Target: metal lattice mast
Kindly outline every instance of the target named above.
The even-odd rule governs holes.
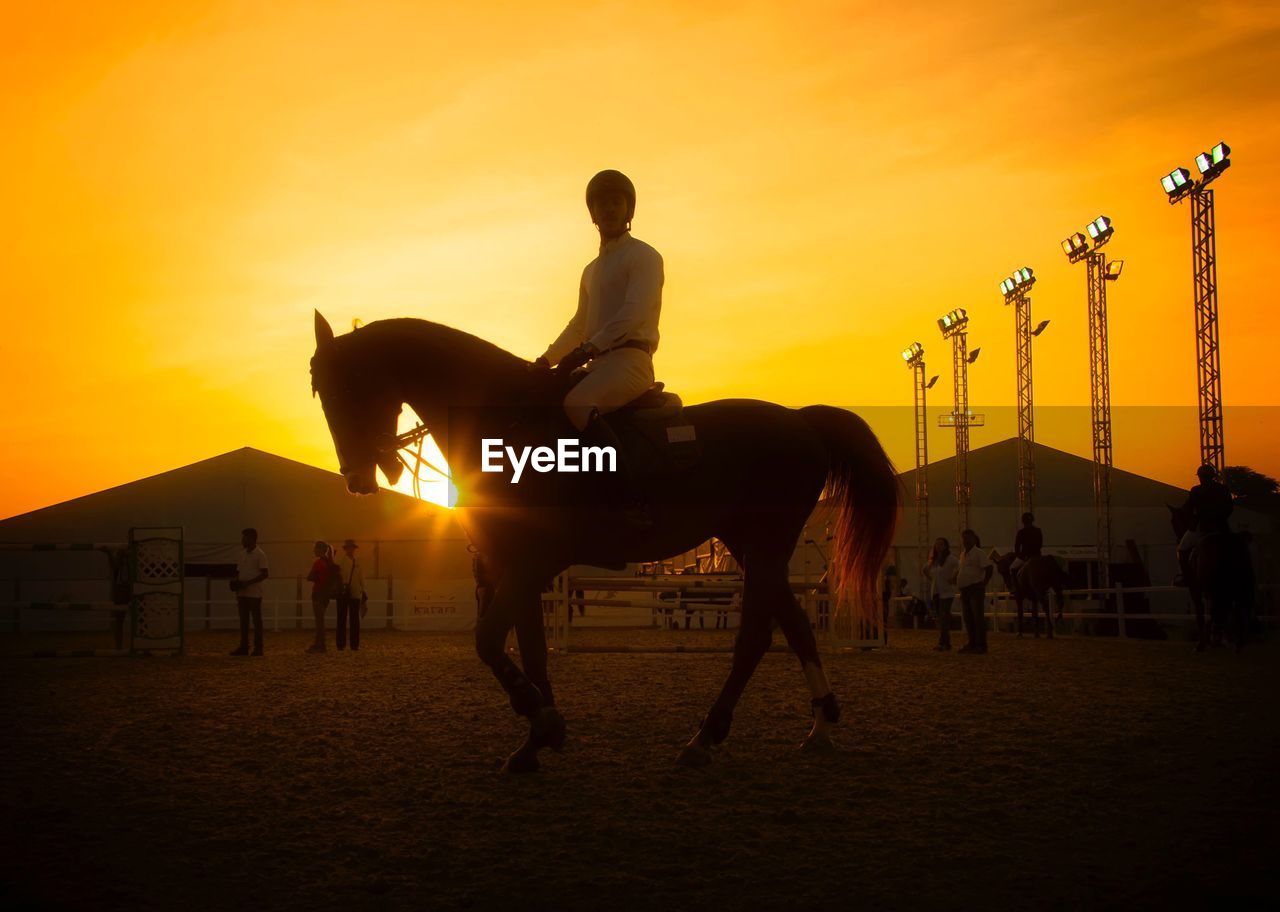
[[[1019,294],[1015,300],[1015,326],[1018,418],[1018,489],[1020,513],[1032,512],[1033,508],[1035,481],[1034,435],[1032,382],[1031,299],[1025,294]]]
[[[969,434],[968,414],[967,359],[967,333],[961,331],[952,335],[953,351],[954,421],[955,437],[955,498],[960,532],[969,527],[971,494],[968,472]]]
[[[1089,323],[1093,488],[1096,528],[1096,541],[1100,587],[1110,586],[1111,536],[1111,499],[1112,437],[1107,320],[1107,282],[1117,280],[1123,267],[1123,260],[1108,261],[1100,249],[1113,237],[1114,229],[1109,218],[1100,216],[1087,225],[1088,238],[1080,231],[1063,241],[1062,246],[1071,263],[1086,261]]]
[[[1109,585],[1111,553],[1111,490],[1112,452],[1106,288],[1107,266],[1105,254],[1096,250],[1087,256],[1092,437],[1093,455],[1093,488],[1100,584],[1104,588]]]
[[[1194,299],[1196,336],[1200,455],[1202,464],[1212,465],[1221,473],[1225,466],[1223,422],[1223,407],[1220,362],[1214,207],[1214,190],[1202,187],[1191,194]]]
[[[1044,321],[1033,330],[1031,324],[1031,299],[1029,293],[1036,280],[1032,268],[1023,266],[999,284],[1006,304],[1014,306],[1015,322],[1016,381],[1018,415],[1018,498],[1020,514],[1033,511],[1035,480],[1034,427],[1032,380],[1032,340],[1048,327],[1048,321]]]
[[[931,544],[930,537],[927,472],[928,463],[927,440],[927,420],[925,367],[922,359],[913,367],[915,394],[915,445],[916,461],[915,490],[917,521],[917,541],[922,568]]]
[[[929,515],[927,470],[928,466],[927,433],[927,412],[926,399],[927,391],[936,381],[936,376],[926,382],[923,344],[915,342],[901,353],[908,366],[912,371],[913,387],[915,442],[915,491],[918,557],[923,568],[931,545]]]
[[[1212,465],[1220,474],[1225,467],[1225,450],[1219,340],[1214,201],[1214,192],[1207,186],[1231,167],[1230,146],[1221,141],[1208,151],[1195,156],[1195,163],[1201,176],[1194,182],[1188,169],[1176,168],[1160,180],[1170,204],[1191,199],[1193,288],[1196,336],[1200,458],[1202,464]]]

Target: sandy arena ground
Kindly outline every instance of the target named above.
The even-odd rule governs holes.
[[[828,657],[829,672],[847,711],[834,756],[814,757],[795,750],[809,719],[798,666],[788,654],[767,655],[739,708],[731,738],[707,770],[677,769],[673,758],[710,704],[728,668],[728,655],[581,654],[552,658],[552,677],[570,725],[568,747],[531,777],[504,777],[498,765],[524,734],[493,680],[473,656],[468,636],[370,632],[359,654],[303,655],[308,633],[269,634],[265,659],[230,659],[234,634],[194,634],[186,659],[0,659],[4,699],[0,805],[0,907],[61,909],[280,908],[335,909],[735,909],[1195,907],[1210,901],[1280,898],[1280,645],[1195,656],[1186,644],[1061,638],[1054,642],[993,635],[989,657],[933,653],[928,633],[896,633],[890,649]],[[726,643],[722,632],[574,632],[576,641]]]

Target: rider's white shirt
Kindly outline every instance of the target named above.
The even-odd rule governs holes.
[[[651,353],[656,349],[659,338],[658,330],[664,274],[662,257],[653,247],[631,236],[629,232],[601,245],[599,254],[584,270],[580,284],[578,305],[574,315],[560,335],[547,349],[544,356],[550,364],[556,364],[578,345],[588,342],[603,352],[625,341],[640,340],[649,343]]]

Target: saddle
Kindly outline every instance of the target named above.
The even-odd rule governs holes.
[[[657,382],[634,400],[605,417],[626,451],[626,458],[638,478],[665,474],[685,469],[696,463],[701,453],[695,427],[683,416],[683,403],[678,395],[664,390],[664,383]]]

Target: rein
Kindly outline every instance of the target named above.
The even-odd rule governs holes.
[[[382,435],[377,442],[377,448],[380,453],[393,455],[410,474],[413,481],[413,491],[415,498],[422,500],[420,488],[422,482],[429,480],[422,477],[420,473],[424,467],[432,471],[452,484],[452,479],[449,474],[433,464],[424,457],[422,452],[425,440],[430,430],[423,424],[419,422],[413,429],[397,436]]]

